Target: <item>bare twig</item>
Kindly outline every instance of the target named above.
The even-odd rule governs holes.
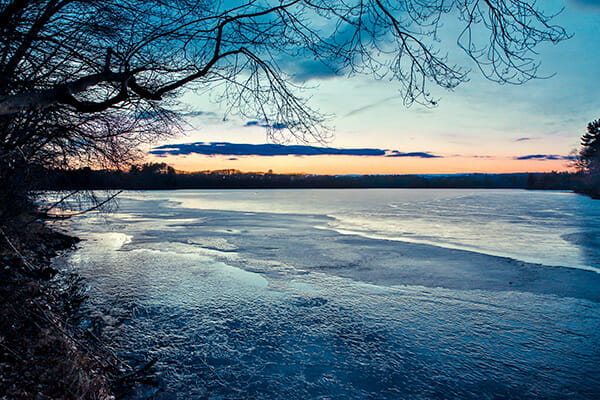
[[[100,208],[104,205],[112,200],[120,194],[122,193],[122,190],[114,194],[109,197],[103,201],[85,210],[66,215],[59,215],[51,216],[52,219],[68,219],[74,216],[76,216],[84,214],[95,210]]]
[[[19,360],[19,361],[24,362],[24,359],[21,357],[14,351],[7,346],[2,343],[0,343],[0,346],[3,348],[14,357]]]
[[[117,382],[121,382],[130,381],[142,375],[148,371],[158,360],[158,357],[153,357],[151,360],[139,368],[135,370],[120,376],[115,379]]]
[[[31,272],[35,271],[36,269],[33,265],[28,262],[27,260],[19,251],[14,245],[1,227],[0,228],[0,232],[3,236],[16,255],[21,259],[23,263],[28,269]]]
[[[80,190],[75,190],[64,196],[50,206],[48,207],[43,208],[42,211],[43,212],[47,213],[47,212],[56,207],[62,203],[69,198],[76,194],[80,192]]]

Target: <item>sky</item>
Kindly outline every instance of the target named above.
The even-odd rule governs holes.
[[[334,137],[323,144],[314,144],[317,148],[293,141],[284,145],[269,145],[263,121],[226,115],[223,106],[212,102],[207,97],[188,93],[182,100],[191,111],[184,133],[147,148],[149,160],[167,163],[179,170],[191,171],[225,169],[236,169],[244,171],[272,171],[280,173],[343,174],[415,174],[541,172],[566,170],[588,122],[600,118],[600,0],[556,0],[543,3],[553,3],[551,9],[565,8],[555,21],[566,28],[574,37],[556,45],[546,45],[539,48],[540,74],[551,78],[530,81],[523,85],[500,85],[485,79],[473,71],[470,80],[452,91],[434,87],[433,95],[439,99],[438,105],[432,108],[416,104],[406,107],[395,83],[364,76],[332,76],[318,70],[306,71],[307,93],[310,97],[310,106],[331,117],[327,124],[334,129]],[[443,43],[455,44],[455,37],[441,38]]]

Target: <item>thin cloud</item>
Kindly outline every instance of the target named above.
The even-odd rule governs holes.
[[[498,156],[486,155],[466,155],[456,154],[455,157],[462,157],[480,159],[496,159],[497,157]]]
[[[206,116],[215,117],[217,113],[210,111],[201,111],[197,110],[195,111],[190,111],[182,113],[180,113],[181,116],[186,117],[208,117]]]
[[[362,156],[399,157],[432,158],[437,158],[442,157],[426,152],[413,152],[407,153],[374,148],[341,148],[319,147],[300,145],[249,144],[240,144],[224,142],[198,142],[194,143],[173,144],[158,146],[151,150],[150,154],[161,157],[169,155],[179,156],[183,155],[196,154],[210,156],[221,155],[234,157],[241,156],[262,156],[266,157],[277,156],[316,156],[329,155]]]
[[[572,0],[572,2],[578,5],[588,6],[591,7],[600,9],[600,0]]]
[[[406,153],[395,150],[390,153],[385,155],[385,157],[407,157],[428,158],[442,158],[441,156],[432,154],[428,152],[410,152]]]
[[[553,155],[543,154],[536,154],[534,155],[529,155],[516,157],[513,159],[518,160],[537,160],[542,161],[563,160],[572,160],[575,158],[572,156]]]
[[[347,116],[353,116],[357,114],[378,106],[392,100],[397,99],[403,97],[400,95],[393,95],[395,96],[390,96],[373,103],[366,105],[350,111],[343,116],[349,117]]]
[[[337,76],[341,73],[341,65],[337,65],[334,59],[329,64],[319,60],[295,56],[285,56],[279,60],[278,64],[294,81],[302,83],[312,80],[324,80],[333,78]]]
[[[194,111],[177,112],[172,113],[180,117],[215,117],[217,114],[211,111],[206,111],[196,110]],[[146,111],[140,114],[140,118],[151,119],[156,118],[161,116],[162,114],[156,111]]]
[[[277,130],[281,130],[287,128],[287,125],[283,123],[279,123],[269,124],[262,122],[262,123],[258,121],[254,120],[250,121],[249,121],[243,126],[246,127],[256,127],[271,128]]]

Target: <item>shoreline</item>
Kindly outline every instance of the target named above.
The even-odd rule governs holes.
[[[39,399],[61,398],[66,399],[87,399],[114,400],[114,378],[117,372],[112,354],[102,341],[90,331],[86,331],[77,327],[77,319],[85,318],[80,307],[86,296],[82,293],[82,282],[78,275],[62,273],[50,267],[52,260],[62,252],[72,250],[79,239],[54,230],[41,221],[21,227],[17,224],[3,224],[0,248],[1,265],[0,272],[0,363],[0,398]]]

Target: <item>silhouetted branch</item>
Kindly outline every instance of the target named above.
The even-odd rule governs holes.
[[[72,217],[84,214],[98,209],[110,202],[123,192],[119,191],[100,202],[84,210],[76,212],[66,215],[56,215],[48,216],[48,218],[55,219],[68,219]]]

